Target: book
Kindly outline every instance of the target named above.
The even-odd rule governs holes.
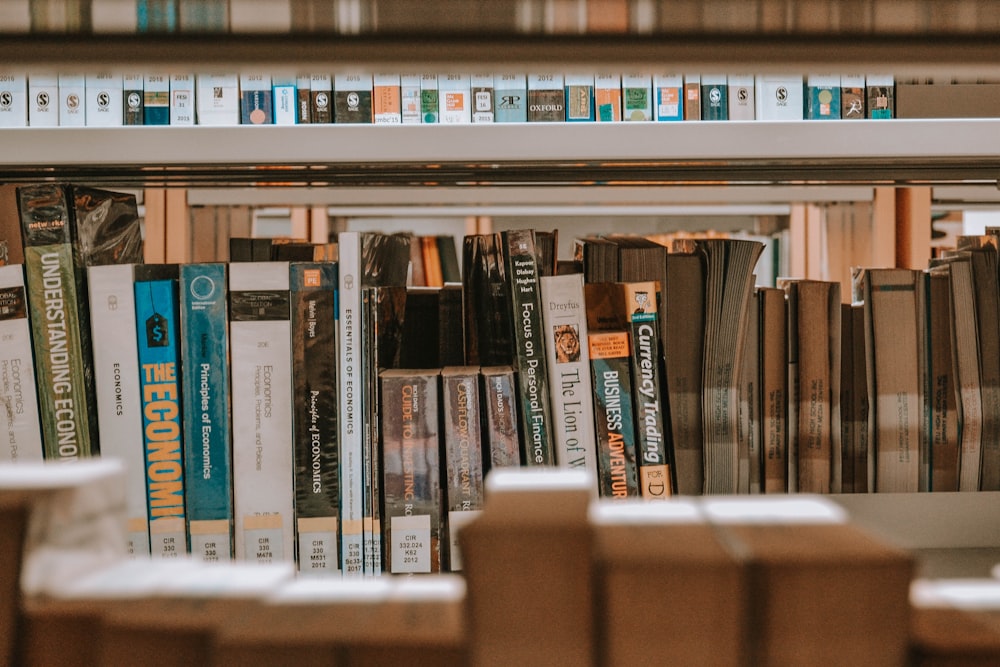
[[[979,247],[966,250],[971,262],[980,358],[980,388],[982,400],[983,429],[980,468],[979,490],[1000,490],[1000,338],[997,334],[997,324],[1000,311],[997,281],[998,269],[997,250],[990,242]]]
[[[229,267],[231,408],[233,416],[233,450],[234,552],[237,560],[261,563],[292,561],[294,556],[294,511],[290,316],[288,263],[276,261],[232,262]]]
[[[240,105],[241,100],[238,74],[215,74],[199,73],[196,78],[196,89],[194,97],[196,104],[196,121],[198,125],[213,126],[230,126],[239,125],[241,120]]]
[[[0,265],[0,356],[0,404],[4,405],[0,413],[0,431],[3,435],[3,445],[0,449],[0,462],[11,463],[38,461],[43,460],[43,445],[36,386],[24,273],[24,266],[20,264]]]
[[[849,120],[866,118],[866,87],[865,74],[846,74],[841,76],[840,83],[840,97],[841,105],[840,118]]]
[[[367,124],[373,122],[373,81],[371,73],[355,72],[337,73],[334,77],[334,122],[349,124]]]
[[[144,125],[144,75],[132,73],[123,74],[122,92],[123,106],[123,125]]]
[[[446,510],[446,552],[444,557],[445,569],[457,572],[463,569],[459,539],[459,531],[481,514],[484,502],[483,442],[482,438],[478,367],[458,366],[446,366],[441,369],[441,399],[442,467],[444,482],[444,502]]]
[[[494,92],[495,86],[493,73],[479,74],[473,73],[470,78],[472,105],[472,123],[495,123],[495,105]]]
[[[143,125],[170,125],[170,77],[163,74],[146,74],[143,81]]]
[[[763,461],[763,476],[762,491],[766,494],[787,492],[786,476],[788,472],[786,466],[788,443],[787,403],[788,399],[788,360],[787,356],[788,328],[785,292],[778,288],[758,288],[760,380],[761,450]]]
[[[298,123],[303,124],[312,124],[311,112],[312,106],[311,77],[307,74],[298,73],[295,78],[296,84],[296,110]]]
[[[809,74],[806,78],[806,105],[805,118],[810,120],[823,119],[840,119],[842,110],[841,95],[841,75]]]
[[[544,277],[539,278],[543,308],[542,313],[551,395],[556,464],[563,467],[585,469],[592,478],[596,492],[597,472],[593,407],[588,340],[588,330],[583,275],[578,273]]]
[[[191,74],[171,74],[170,79],[170,125],[190,126],[195,124],[196,109],[195,104],[195,76]]]
[[[630,357],[629,337],[627,331],[590,331],[588,338],[592,380],[594,388],[594,405],[597,452],[598,496],[618,500],[640,496],[636,460],[635,427],[632,412]]]
[[[454,283],[448,283],[440,288],[410,287],[406,289],[401,344],[398,352],[399,368],[429,368],[465,364],[464,334],[462,313],[463,295],[461,285]]]
[[[185,492],[190,550],[194,557],[208,562],[229,561],[232,557],[232,535],[234,514],[231,495],[232,485],[230,386],[229,381],[229,331],[227,266],[221,263],[193,263],[181,265],[179,277],[181,353],[184,418],[183,428],[186,477]]]
[[[684,79],[682,74],[658,74],[653,76],[653,88],[656,107],[655,120],[660,121],[677,121],[684,120],[685,111],[684,104]]]
[[[756,116],[755,91],[755,80],[753,74],[728,74],[728,120],[755,120]]]
[[[527,82],[525,74],[508,72],[494,74],[495,122],[526,122],[528,119],[527,115],[528,103]]]
[[[28,127],[28,102],[27,75],[18,73],[0,72],[0,128],[23,127]]]
[[[439,371],[388,369],[379,374],[381,402],[384,508],[385,506],[384,541],[387,546],[388,571],[393,574],[436,573],[442,571],[442,494],[439,465],[440,430],[439,407]]]
[[[336,304],[338,277],[336,263],[290,263],[290,307],[292,346],[292,378],[295,508],[298,572],[313,574],[338,574],[340,570],[338,521],[340,503],[337,391],[337,314]]]
[[[728,80],[726,74],[701,74],[701,120],[729,120]]]
[[[701,78],[699,74],[683,74],[684,88],[684,96],[683,100],[684,120],[688,121],[695,120],[701,120]],[[754,99],[759,98],[757,94]],[[761,117],[758,113],[757,118]]]
[[[102,456],[118,458],[125,468],[126,546],[128,555],[134,558],[150,555],[145,462],[143,440],[143,424],[138,356],[138,334],[133,283],[133,264],[92,266],[88,268],[88,285],[93,337],[100,342],[93,350],[98,426],[102,444]]]
[[[928,272],[927,296],[929,365],[928,376],[929,421],[931,425],[929,447],[931,462],[930,478],[928,486],[930,491],[958,491],[960,458],[958,413],[957,408],[958,390],[957,385],[954,342],[954,331],[955,321],[951,293],[951,274],[949,268],[933,267]]]
[[[802,75],[762,74],[756,76],[756,85],[755,96],[757,120],[803,120],[803,79]]]
[[[294,125],[299,123],[298,108],[299,103],[296,79],[295,75],[290,73],[273,73],[271,78],[273,114],[273,125]]]
[[[57,75],[37,72],[28,74],[28,124],[32,127],[55,127],[59,125],[59,88]]]
[[[137,11],[137,31],[142,32],[173,32],[177,30],[178,15],[177,10],[177,0],[138,0]]]
[[[241,125],[266,125],[273,124],[273,93],[270,75],[259,72],[241,73],[239,78],[240,94],[240,111]]]
[[[150,553],[155,558],[178,558],[187,553],[184,455],[182,442],[183,406],[182,374],[178,314],[178,265],[174,264],[135,265],[133,270],[140,392],[143,422],[143,437],[149,518]]]
[[[420,103],[421,123],[428,124],[439,123],[439,96],[437,75],[424,73],[420,77]]]
[[[85,75],[60,73],[58,77],[59,95],[59,126],[82,127],[86,125],[85,84]]]
[[[400,77],[400,94],[401,122],[404,124],[419,124],[421,121],[421,98],[420,75],[414,74],[402,74]]]
[[[480,366],[482,401],[484,415],[483,426],[483,447],[484,474],[493,469],[500,468],[520,467],[521,461],[518,426],[519,422],[516,391],[515,373],[513,366]]]
[[[310,77],[310,123],[315,124],[327,124],[333,122],[333,85],[331,75],[312,73]]]
[[[492,234],[466,235],[463,240],[463,255],[462,266],[464,303],[466,364],[486,366],[507,365],[513,363],[512,322],[507,316],[509,287],[497,236]]]
[[[549,398],[549,380],[542,326],[542,305],[539,287],[539,274],[532,229],[500,231],[500,246],[504,268],[510,284],[510,316],[513,334],[514,364],[518,372],[519,414],[524,447],[524,462],[528,465],[550,465],[555,461],[552,437],[552,422]]]
[[[895,117],[895,80],[893,75],[875,74],[867,74],[866,79],[866,99],[867,119],[891,119]]]
[[[622,97],[621,74],[597,73],[594,80],[595,120],[599,122],[617,122],[622,120]]]
[[[544,73],[528,73],[527,78],[527,122],[561,122],[566,121],[564,91],[564,78],[562,74],[548,72]]]
[[[595,113],[595,81],[593,76],[588,74],[570,74],[565,75],[564,81],[565,91],[565,121],[570,122],[592,122],[596,120]]]
[[[123,82],[122,75],[109,72],[87,75],[85,79],[85,122],[86,126],[109,127],[120,126],[124,123],[123,102]]]
[[[741,494],[761,494],[763,487],[761,439],[760,356],[760,299],[759,294],[756,290],[751,293],[747,329],[746,351],[743,357],[743,362],[738,370],[738,390],[739,410],[737,442],[739,459],[738,488]]]
[[[464,124],[472,122],[471,94],[470,79],[468,74],[446,73],[437,75],[439,100],[439,122],[447,124]]]
[[[226,32],[229,27],[228,7],[229,3],[223,0],[178,0],[178,15],[177,24],[180,32]]]
[[[635,73],[623,73],[622,78],[622,121],[648,121],[653,120],[653,109],[651,79],[650,75]]]
[[[400,74],[375,73],[373,77],[373,118],[375,124],[402,124],[402,112],[400,90]]]

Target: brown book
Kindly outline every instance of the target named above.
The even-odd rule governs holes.
[[[20,218],[18,212],[18,205],[16,195],[16,186],[11,184],[0,185],[0,264],[24,264],[24,257]]]
[[[787,321],[786,300],[784,290],[776,288],[758,288],[759,301],[760,361],[761,444],[763,460],[763,492],[768,493],[786,493],[788,431],[787,416],[788,384],[787,357]]]
[[[979,490],[1000,490],[1000,333],[999,327],[1000,307],[998,288],[998,263],[996,246],[992,245],[997,237],[986,237],[994,240],[969,251],[973,272],[980,353],[980,378],[983,407],[983,423],[980,482]]]
[[[853,405],[851,413],[851,426],[853,438],[853,464],[854,493],[866,493],[874,491],[872,478],[869,473],[869,452],[870,446],[868,422],[869,418],[869,407],[867,378],[866,371],[867,367],[864,304],[851,304],[851,332],[852,392]]]
[[[760,310],[758,293],[754,292],[751,296],[748,320],[746,349],[739,373],[739,428],[738,432],[739,472],[738,493],[762,493],[761,421],[760,402]]]
[[[586,4],[587,17],[586,30],[587,34],[608,33],[627,33],[629,26],[629,4],[627,0],[589,0]]]
[[[924,390],[926,339],[924,278],[922,272],[906,269],[866,269],[864,279],[867,365],[868,371],[870,445],[874,459],[874,487],[876,492],[917,492],[928,477],[920,470],[929,460],[926,455],[927,435],[924,414]]]
[[[855,453],[854,422],[854,365],[853,352],[854,348],[852,306],[846,303],[841,305],[841,359],[840,368],[841,380],[840,389],[841,423],[840,427],[841,441],[841,493],[855,493],[854,466]]]
[[[953,341],[954,319],[951,297],[951,276],[948,267],[937,267],[930,270],[928,288],[928,309],[929,365],[930,417],[931,429],[930,436],[931,466],[929,491],[959,491],[959,449],[956,378]]]
[[[432,287],[441,287],[443,284],[443,277],[438,247],[436,238],[432,236],[420,236],[424,273],[424,277],[426,285]]]

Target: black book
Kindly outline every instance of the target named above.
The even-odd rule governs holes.
[[[513,362],[508,296],[509,289],[497,235],[466,235],[463,245],[463,282],[466,364],[486,366],[508,365]]]

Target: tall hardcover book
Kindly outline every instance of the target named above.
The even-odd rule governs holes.
[[[140,395],[142,408],[146,482],[149,514],[150,551],[153,557],[178,558],[187,553],[185,494],[185,471],[182,441],[183,397],[178,314],[178,264],[152,264],[133,267]]]
[[[240,110],[241,124],[248,125],[264,125],[273,124],[273,93],[270,74],[258,72],[242,73],[239,78],[240,88]]]
[[[787,333],[788,325],[785,292],[777,288],[758,288],[760,341],[760,384],[761,444],[763,463],[763,493],[786,493],[788,432],[787,417],[788,383]]]
[[[239,76],[235,74],[212,74],[198,73],[196,81],[196,89],[194,98],[196,103],[196,120],[198,125],[215,126],[232,126],[240,124],[240,99]]]
[[[565,88],[565,121],[570,122],[592,122],[596,120],[595,113],[595,105],[594,76],[587,74],[571,74],[565,74],[564,84]]]
[[[729,120],[728,80],[726,74],[701,74],[701,120]]]
[[[466,124],[472,121],[470,76],[465,74],[451,73],[438,74],[439,114],[439,122],[446,124]]]
[[[333,122],[333,86],[331,74],[310,74],[310,122],[314,124],[327,124]]]
[[[968,250],[972,268],[976,308],[976,318],[979,341],[980,361],[980,377],[983,417],[980,490],[1000,490],[1000,336],[998,330],[1000,307],[997,282],[998,268],[997,250],[992,244],[986,243],[981,247]]]
[[[28,127],[28,91],[27,76],[22,73],[16,73],[2,72],[0,76],[0,128],[21,127]]]
[[[35,378],[35,367],[32,348],[23,264],[0,265],[0,356],[0,404],[4,405],[0,413],[0,432],[3,436],[3,444],[0,448],[0,461],[10,463],[41,461],[43,457],[43,445]]]
[[[120,73],[103,72],[86,76],[85,83],[86,94],[85,103],[85,122],[86,126],[107,127],[121,126],[124,120],[123,107],[123,79]]]
[[[738,489],[741,494],[761,494],[763,482],[761,449],[760,380],[760,362],[759,293],[755,291],[751,295],[751,301],[748,318],[746,352],[743,357],[743,363],[738,371],[739,417],[738,445],[739,453],[739,472]]]
[[[299,572],[315,574],[337,574],[340,570],[338,522],[340,494],[339,481],[337,381],[337,326],[336,291],[338,280],[336,263],[297,263],[290,264],[290,283],[291,313],[295,497],[295,513]]]
[[[586,470],[593,480],[593,487],[596,491],[597,474],[593,407],[588,340],[588,331],[583,276],[579,273],[543,277],[539,279],[543,306],[542,310],[552,404],[553,434],[555,445],[555,461],[559,466]]]
[[[388,571],[394,574],[436,573],[442,570],[442,496],[439,463],[440,433],[438,371],[400,370],[384,370],[380,374],[383,468],[383,483],[385,514],[384,539],[387,546]]]
[[[561,122],[566,121],[564,93],[564,79],[563,74],[549,73],[536,73],[527,75],[527,122]]]
[[[595,108],[595,121],[600,122],[617,122],[622,120],[622,97],[621,78],[620,74],[598,73],[595,77],[594,86]]]
[[[628,334],[624,331],[590,331],[588,338],[594,396],[595,427],[597,436],[598,494],[602,497],[618,500],[640,496],[636,464],[635,431],[631,401],[630,347]]]
[[[497,235],[491,234],[467,235],[463,240],[463,260],[462,264],[464,309],[466,363],[473,365],[493,366],[511,364],[513,360],[512,351],[512,324],[507,312],[509,289]]]
[[[482,380],[482,394],[484,441],[483,449],[484,474],[493,468],[516,467],[521,466],[518,426],[519,421],[517,403],[515,374],[512,366],[485,366],[480,368]]]
[[[419,124],[421,121],[421,98],[420,75],[414,74],[402,74],[400,77],[400,92],[401,122],[404,124]]]
[[[472,103],[472,123],[495,123],[495,110],[494,91],[495,87],[493,74],[472,74],[470,78]]]
[[[728,99],[729,107],[728,112],[729,120],[755,120],[756,116],[755,89],[755,79],[753,74],[729,74],[728,79]]]
[[[438,79],[436,74],[425,74],[420,75],[420,103],[421,123],[428,124],[439,123],[439,102]]]
[[[539,273],[532,230],[521,229],[500,232],[500,243],[505,271],[510,284],[510,312],[513,334],[514,364],[518,372],[518,386],[522,435],[524,442],[524,460],[527,465],[551,465],[555,462],[552,435],[552,423],[549,396],[549,385],[545,346],[542,336],[542,304],[538,281]]]
[[[66,127],[82,127],[86,124],[85,101],[85,76],[74,74],[58,74],[59,94],[59,125]]]
[[[163,74],[146,74],[143,83],[143,125],[170,125],[170,76]]]
[[[186,471],[185,497],[187,509],[190,550],[194,557],[208,562],[226,561],[232,558],[232,532],[233,528],[230,389],[229,380],[229,334],[227,266],[221,263],[182,264],[179,277],[181,349],[184,415],[184,451]]]
[[[402,124],[402,112],[400,90],[400,74],[384,74],[375,73],[373,77],[373,116],[375,124]]]
[[[852,120],[866,118],[866,87],[865,74],[846,74],[841,76],[840,83],[841,118]]]
[[[502,72],[494,75],[495,117],[495,122],[527,122],[528,99],[526,75],[522,73]]]
[[[125,468],[126,500],[126,533],[128,554],[133,557],[148,556],[150,552],[142,412],[138,355],[138,335],[133,284],[133,264],[89,266],[88,281],[92,333],[99,343],[93,349],[99,433],[102,441],[102,456],[120,458]]]
[[[55,127],[59,125],[59,97],[58,76],[54,74],[38,73],[28,74],[28,124],[32,127]]]
[[[144,78],[143,74],[128,73],[123,76],[123,88],[122,92],[123,106],[123,125],[144,125]]]
[[[870,74],[866,76],[866,100],[867,118],[872,119],[891,119],[895,117],[895,80],[893,75]]]
[[[261,563],[292,561],[294,553],[294,513],[290,315],[289,294],[289,266],[287,262],[233,262],[229,268],[231,377],[233,426],[233,480],[235,555],[238,560]]]
[[[461,571],[463,567],[458,537],[462,528],[481,514],[484,503],[484,480],[480,399],[479,392],[479,368],[466,366],[447,366],[441,370],[441,429],[443,436],[441,449],[447,532],[445,563],[449,571]]]
[[[840,119],[842,107],[841,98],[841,76],[836,75],[809,74],[806,79],[806,105],[805,118],[810,120],[823,119]]]
[[[653,120],[653,109],[651,79],[649,74],[625,73],[622,77],[622,102],[623,106],[622,117],[623,121],[648,121]]]
[[[655,106],[655,121],[679,121],[684,119],[684,85],[683,74],[656,74],[653,79],[653,86]]]
[[[187,74],[171,74],[170,79],[170,125],[190,126],[195,124],[196,109],[195,104],[195,74],[185,73]]]
[[[338,73],[334,77],[334,122],[340,124],[368,124],[373,122],[373,81],[371,73],[357,72]]]
[[[955,320],[951,296],[951,270],[936,267],[929,270],[927,295],[928,306],[929,369],[928,373],[931,429],[929,447],[931,458],[929,491],[958,491],[960,458],[957,390],[954,339]]]

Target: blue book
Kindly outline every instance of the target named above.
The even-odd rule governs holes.
[[[184,488],[184,464],[182,446],[182,379],[178,319],[178,266],[174,264],[135,265],[134,283],[139,369],[139,379],[143,424],[143,438],[149,517],[150,550],[153,557],[172,558],[187,552]]]
[[[498,73],[494,78],[495,122],[527,122],[527,80],[525,74],[507,73]]]
[[[240,96],[241,124],[248,125],[268,125],[274,123],[273,110],[273,94],[271,78],[269,74],[240,74]]]
[[[841,90],[840,75],[808,75],[806,87],[806,119],[841,119]]]
[[[295,514],[299,571],[305,574],[340,574],[338,541],[339,493],[338,375],[337,350],[338,326],[337,300],[338,264],[331,262],[295,262],[290,265],[290,305],[292,348],[292,382],[295,503]]]
[[[189,264],[180,267],[179,285],[183,391],[183,435],[185,467],[188,472],[185,490],[190,548],[194,558],[208,561],[225,561],[232,557],[232,533],[233,511],[231,492],[232,481],[229,372],[228,355],[227,269],[225,263]]]
[[[178,12],[176,0],[138,0],[137,9],[137,27],[139,32],[173,32],[177,30]]]

